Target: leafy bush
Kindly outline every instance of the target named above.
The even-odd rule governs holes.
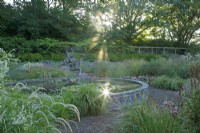
[[[200,101],[200,87],[195,89],[194,90],[193,88],[189,94],[185,93],[187,95],[184,95],[183,100],[183,106],[181,110],[180,118],[182,121],[184,128],[185,132],[195,133],[199,133],[200,131],[200,103],[199,105]]]
[[[1,48],[2,48],[7,51],[10,51],[14,49],[17,51],[15,52],[25,52],[23,51],[29,52],[31,51],[31,47],[34,47],[34,43],[33,45],[32,41],[28,41],[30,42],[26,41],[26,39],[25,38],[11,37],[0,37],[0,44]]]
[[[65,59],[66,58],[66,54],[62,53],[53,53],[44,52],[40,53],[18,53],[17,56],[21,61],[37,61],[50,60],[61,61]]]
[[[159,77],[158,77],[153,80],[151,85],[157,88],[163,89],[176,90],[181,90],[183,86],[183,79],[179,78],[180,77],[176,77],[172,78],[164,75]]]
[[[191,44],[193,45],[190,45],[189,50],[190,53],[194,55],[199,53],[200,49],[200,46],[195,44]]]
[[[140,105],[130,108],[122,120],[119,125],[118,132],[121,133],[173,133],[171,132],[176,133],[180,132],[179,129],[178,120],[174,118],[173,118],[169,112],[164,110],[162,111],[160,110],[154,106],[149,106],[145,104],[141,104],[143,105]]]
[[[23,53],[21,52],[28,53],[26,52],[36,53],[40,53],[46,51],[47,53],[47,51],[51,53],[61,52],[65,52],[65,49],[62,48],[64,48],[72,46],[76,46],[76,43],[63,41],[59,41],[54,39],[47,38],[34,40],[26,40],[25,38],[15,37],[0,37],[0,46],[3,48],[7,51],[11,51],[11,50],[15,49],[17,53]]]

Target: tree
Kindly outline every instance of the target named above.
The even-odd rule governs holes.
[[[10,4],[6,5],[6,3],[2,0],[0,0],[0,35],[6,35],[7,23],[9,23],[11,20],[11,16],[13,16],[13,12],[14,14],[13,9],[13,8]]]
[[[124,42],[129,44],[133,42],[133,40],[137,38],[141,33],[150,27],[151,27],[153,21],[153,17],[151,14],[154,5],[150,2],[146,0],[128,0],[126,1],[119,1],[116,5],[114,14],[116,14],[114,19],[112,28],[111,32],[107,32],[110,34],[109,39],[114,39],[118,41]]]
[[[163,1],[157,5],[157,6],[161,12],[162,9],[162,14],[159,14],[159,17],[158,17],[162,23],[163,24],[159,26],[166,28],[168,32],[168,36],[172,39],[170,40],[176,41],[176,45],[178,46],[179,45],[187,46],[195,36],[194,36],[196,31],[200,29],[200,1],[196,0],[169,0],[163,4]]]
[[[82,8],[80,4],[75,4],[79,1],[75,1],[69,0],[70,1],[62,0],[60,4],[55,6],[50,7],[49,3],[53,2],[49,0],[46,1],[42,0],[32,0],[30,1],[15,1],[15,4],[9,8],[11,11],[8,10],[8,6],[4,4],[1,3],[2,8],[0,16],[2,18],[0,23],[4,29],[4,33],[5,33],[9,36],[19,36],[24,37],[31,40],[33,39],[44,38],[48,37],[49,38],[53,38],[61,40],[74,41],[78,41],[80,37],[83,34],[87,31],[87,28],[89,24],[87,18],[85,14],[80,15],[81,13],[77,13],[76,11],[81,8]],[[58,2],[60,1],[56,1],[54,2]]]

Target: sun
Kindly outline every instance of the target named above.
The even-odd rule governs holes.
[[[102,37],[102,36],[106,30],[110,29],[112,27],[113,19],[113,12],[111,9],[109,12],[105,12],[103,13],[99,11],[92,15],[93,14],[89,14],[91,15],[91,21],[97,32],[93,37],[91,40],[90,50],[91,49],[92,49],[97,46],[99,41]],[[98,56],[98,61],[107,60],[108,60],[108,54],[107,49],[106,47],[102,47],[99,49]]]
[[[101,86],[101,95],[105,97],[103,98],[110,98],[111,92],[110,83],[108,82],[104,84]]]

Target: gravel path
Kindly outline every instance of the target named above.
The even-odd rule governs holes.
[[[78,129],[74,126],[72,124],[73,133],[113,133],[115,126],[120,119],[122,118],[123,114],[123,112],[119,110],[117,110],[115,111],[109,112],[101,116],[92,116],[83,118],[82,117],[80,122],[77,122]],[[64,131],[61,133],[67,133],[70,131]]]
[[[123,116],[124,112],[121,110],[112,110],[101,116],[94,116],[82,118],[80,122],[77,122],[78,129],[73,126],[72,124],[73,132],[74,133],[115,133],[114,129],[115,129],[117,123]],[[175,101],[175,102],[179,100],[179,93],[174,91],[164,90],[152,88],[149,89],[150,99],[152,100],[159,105],[162,105],[163,101],[166,100]],[[68,131],[64,130],[66,131],[62,131],[62,133],[66,133],[70,132]]]
[[[165,100],[170,101],[176,102],[180,100],[179,96],[179,92],[177,91],[173,91],[167,90],[157,89],[150,87],[149,91],[150,89],[149,93],[150,97],[149,95],[150,99],[151,99],[159,105],[161,106]]]

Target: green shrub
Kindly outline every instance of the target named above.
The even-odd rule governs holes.
[[[162,89],[177,90],[181,90],[183,86],[183,79],[182,79],[178,77],[174,77],[174,78],[163,75],[163,76],[158,77],[153,80],[151,84],[152,86],[158,88]]]
[[[177,133],[181,132],[179,130],[178,120],[172,117],[170,113],[169,112],[164,110],[162,111],[157,108],[154,106],[149,106],[145,104],[143,104],[141,105],[135,106],[129,109],[120,123],[118,127],[119,127],[118,130],[119,133]]]
[[[50,60],[61,61],[65,59],[66,58],[66,54],[62,53],[53,53],[43,52],[41,53],[21,53],[17,54],[17,57],[22,61],[37,61]]]
[[[200,50],[200,46],[196,44],[191,44],[193,45],[190,45],[189,49],[189,53],[194,54],[192,55],[198,54]]]
[[[200,101],[200,86],[199,88],[193,89],[192,89],[190,93],[186,95],[184,95],[183,103],[183,107],[181,109],[180,120],[181,118],[183,125],[185,133],[186,132],[195,133],[199,133],[200,131],[200,103],[199,105]]]

